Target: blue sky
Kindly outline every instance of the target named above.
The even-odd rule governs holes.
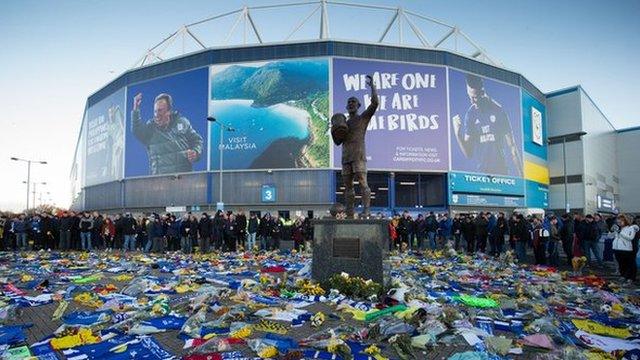
[[[159,0],[129,1],[55,0],[5,0],[0,3],[0,93],[4,105],[0,138],[0,167],[6,175],[0,181],[0,209],[24,207],[26,165],[7,160],[10,155],[48,160],[50,165],[34,167],[31,181],[48,181],[43,188],[57,204],[67,206],[69,195],[68,177],[86,97],[132,66],[145,51],[184,24],[242,7],[278,3],[282,1],[261,1],[197,0],[180,2]],[[505,67],[520,72],[544,92],[581,84],[617,128],[640,125],[640,111],[636,104],[640,88],[640,72],[636,67],[640,54],[640,0],[598,1],[579,0],[550,1],[465,0],[399,1],[377,0],[376,5],[398,6],[457,25]],[[331,37],[375,40],[384,29],[389,15],[367,10],[355,17],[352,9],[347,13],[337,7],[330,7]],[[266,41],[282,40],[313,7],[305,6],[289,10],[255,12],[255,19]],[[196,28],[197,35],[208,41],[222,41],[235,18]],[[301,30],[294,38],[306,38],[319,32],[315,20]],[[242,26],[232,40],[241,41]],[[394,29],[389,36],[398,37]]]

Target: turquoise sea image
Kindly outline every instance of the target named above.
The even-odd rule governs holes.
[[[282,60],[269,62],[211,66],[210,79],[211,88],[209,114],[236,131],[224,133],[223,160],[225,169],[276,169],[329,167],[328,112],[328,59],[303,59],[301,60]],[[210,169],[215,170],[219,168],[219,155],[220,129],[218,125],[210,124]]]
[[[304,110],[285,104],[277,104],[266,107],[252,107],[253,100],[215,100],[210,103],[215,110],[215,117],[236,131],[224,133],[224,169],[279,168],[295,167],[294,160],[309,136],[309,114]],[[212,148],[211,167],[215,171],[219,166],[218,159],[219,127],[215,124],[211,129]]]

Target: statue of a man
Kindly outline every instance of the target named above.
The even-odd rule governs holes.
[[[341,114],[337,114],[332,117],[332,134],[335,145],[342,145],[342,174],[345,190],[346,214],[348,218],[354,218],[354,207],[355,199],[354,180],[358,182],[362,191],[363,217],[370,217],[370,200],[371,192],[367,182],[367,175],[365,141],[365,136],[368,125],[378,106],[378,97],[376,88],[371,76],[367,74],[366,79],[366,84],[371,88],[371,103],[361,114],[357,114],[361,104],[357,97],[350,97],[347,101],[346,108],[348,112],[348,120]]]

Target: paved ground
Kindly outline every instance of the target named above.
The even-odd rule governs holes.
[[[50,335],[61,325],[62,321],[51,321],[52,315],[57,306],[57,302],[37,307],[23,308],[16,318],[12,319],[8,324],[22,324],[27,323],[34,324],[27,331],[29,344],[39,341]],[[324,331],[342,324],[346,324],[361,328],[365,324],[351,319],[349,315],[345,316],[340,312],[336,317],[327,317],[327,321],[319,328],[313,328],[307,323],[300,327],[291,329],[286,336],[301,339],[319,331]],[[455,353],[473,349],[465,344],[448,346],[440,345],[429,351],[415,351],[416,359],[445,359]],[[183,349],[184,341],[178,338],[178,331],[171,331],[153,335],[165,349],[173,354],[180,356],[187,353]],[[595,269],[593,273],[611,279],[616,278],[613,265],[609,264],[607,268]],[[321,311],[327,314],[332,314],[334,310],[328,305],[320,303],[311,306],[306,309],[313,313]],[[98,284],[114,283],[120,290],[125,284],[119,283],[114,279],[115,275],[107,274]],[[66,314],[77,310],[93,310],[79,306],[76,302],[70,302]],[[383,354],[392,358],[398,358],[389,345],[383,348]],[[233,348],[239,350],[249,356],[256,355],[245,346]],[[517,358],[522,359],[535,358],[536,353],[528,352]],[[162,276],[171,276],[154,271],[153,275]],[[253,333],[252,337],[259,337],[261,333]],[[213,315],[209,315],[209,319],[213,319]],[[561,268],[567,270],[566,265]]]

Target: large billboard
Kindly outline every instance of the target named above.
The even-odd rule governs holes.
[[[522,138],[520,90],[518,87],[457,70],[449,69],[449,95],[451,123],[451,144],[452,170],[459,171],[519,177],[523,176]]]
[[[214,171],[219,168],[220,151],[222,151],[224,169],[281,169],[304,168],[328,168],[330,159],[329,134],[329,64],[327,59],[321,58],[283,60],[225,65],[212,65],[210,73],[210,102],[209,113],[219,124],[213,123],[209,129],[211,142],[210,169]],[[221,128],[223,138],[220,146]]]
[[[388,62],[334,58],[333,63],[332,85],[333,95],[333,113],[346,113],[347,98],[354,96],[359,99],[362,105],[360,112],[370,104],[370,91],[365,82],[366,75],[371,75],[378,88],[379,106],[368,126],[366,136],[367,168],[372,169],[391,169],[445,172],[448,168],[448,140],[446,90],[446,71],[444,67]],[[334,146],[334,167],[341,168],[341,147]]]
[[[207,108],[208,68],[202,68],[129,86],[127,92],[128,112],[126,126],[125,177],[167,174],[206,170],[207,148]]]
[[[85,167],[85,182],[87,186],[118,180],[122,178],[123,174],[124,131],[125,121],[125,89],[123,88],[88,108],[85,127],[86,134]]]

